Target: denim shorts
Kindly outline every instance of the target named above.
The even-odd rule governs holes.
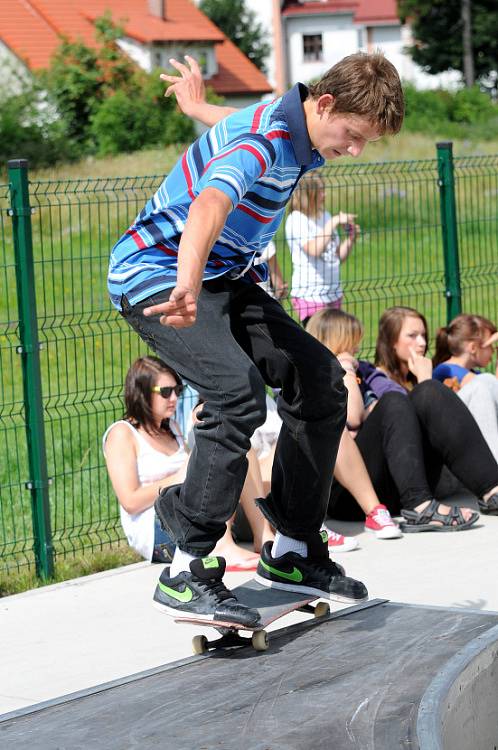
[[[152,563],[171,563],[176,546],[170,537],[160,524],[159,518],[155,514],[154,529],[154,546],[152,558]]]

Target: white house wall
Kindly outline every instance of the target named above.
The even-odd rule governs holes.
[[[15,95],[21,93],[23,89],[23,82],[28,82],[31,76],[25,64],[0,40],[0,65],[2,72],[2,76],[0,82],[0,90],[4,91],[8,95]]]
[[[141,68],[149,72],[152,68],[151,55],[149,49],[142,44],[130,38],[121,38],[117,40],[117,42],[120,48]]]
[[[352,14],[329,15],[289,16],[282,17],[283,33],[286,49],[288,86],[292,86],[299,81],[308,81],[320,75],[339,59],[356,51],[367,49],[367,35],[365,27],[354,23]],[[370,27],[370,42],[375,46],[379,46],[400,72],[402,79],[413,83],[418,88],[425,89],[442,87],[455,90],[462,82],[461,74],[455,71],[434,75],[427,74],[418,66],[404,50],[412,41],[410,27],[397,25]],[[323,33],[324,59],[322,63],[303,63],[302,34]],[[246,4],[256,13],[258,21],[271,33],[273,3],[269,0],[246,0]],[[272,44],[272,50],[266,61],[267,76],[271,84],[275,86],[275,58]],[[193,0],[198,4],[200,0]]]
[[[258,21],[267,33],[264,40],[273,48],[272,34],[273,24],[273,3],[269,0],[245,0],[245,4],[247,8],[254,12]],[[275,76],[275,60],[273,51],[265,62],[265,74],[271,86],[275,87],[276,83]]]
[[[287,17],[284,26],[284,32],[287,48],[288,82],[291,86],[300,81],[306,82],[319,77],[322,73],[348,54],[358,49],[358,36],[357,29],[352,25],[352,14],[328,16],[313,15],[307,18],[301,17],[297,18]],[[323,60],[314,62],[304,61],[303,42],[303,35],[312,35],[322,33]]]

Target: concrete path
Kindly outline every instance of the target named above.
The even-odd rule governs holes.
[[[0,669],[0,714],[113,680],[190,656],[192,635],[199,631],[199,626],[178,626],[151,606],[151,597],[161,567],[140,563],[87,577],[0,599],[0,627],[2,650]],[[363,531],[360,524],[334,524],[334,530],[357,535],[361,549],[336,556],[348,574],[365,582],[371,597],[387,598],[392,601],[498,611],[498,587],[496,580],[498,557],[498,517],[481,516],[477,526],[468,531],[456,533],[430,533],[406,535],[401,540],[381,541]],[[227,574],[227,584],[233,587],[248,578],[248,574]],[[294,615],[277,623],[277,628],[304,616]]]

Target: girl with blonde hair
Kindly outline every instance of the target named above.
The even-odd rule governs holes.
[[[365,412],[362,395],[358,387],[354,388],[348,381],[354,377],[355,356],[363,336],[363,326],[357,318],[345,312],[329,308],[324,308],[313,315],[307,323],[306,330],[337,356],[345,371],[344,379],[348,390],[347,428],[341,440],[334,475],[332,490],[332,498],[337,492],[337,488],[341,487],[343,512],[338,515],[332,512],[333,517],[354,520],[360,520],[359,508],[365,515],[365,530],[374,533],[378,539],[394,539],[402,535],[398,525],[394,522],[386,505],[378,500],[383,488],[372,485],[370,473],[359,448],[354,440],[361,426],[358,422],[359,415]],[[334,502],[329,505],[329,511]]]

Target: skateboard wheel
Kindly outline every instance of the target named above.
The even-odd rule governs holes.
[[[314,610],[314,614],[315,618],[318,618],[326,616],[330,613],[330,607],[328,603],[324,602],[320,602],[315,606]]]
[[[199,655],[206,653],[208,650],[208,641],[205,635],[195,635],[192,640],[192,648],[194,654]]]
[[[269,646],[269,642],[267,632],[263,630],[255,631],[252,636],[252,644],[253,648],[257,651],[263,651],[267,650]]]

